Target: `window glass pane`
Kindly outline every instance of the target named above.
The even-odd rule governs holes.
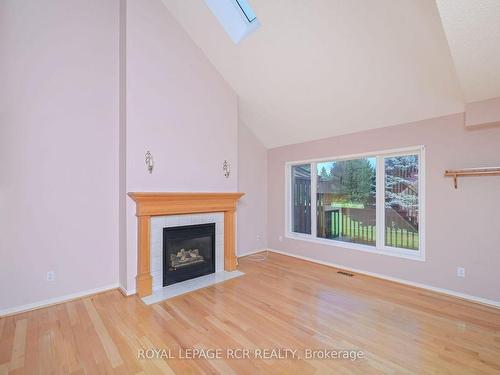
[[[249,23],[253,22],[256,18],[256,16],[252,8],[248,2],[247,0],[236,0],[237,3],[239,7],[245,16],[247,20]]]
[[[300,165],[292,166],[292,231],[298,233],[311,234],[311,166],[309,163],[304,165]]]
[[[357,159],[317,163],[317,237],[335,239],[341,241],[371,245],[376,245],[376,158],[363,158]]]
[[[418,207],[419,201],[418,189],[419,159],[419,155],[404,155],[406,156],[387,157],[384,159],[385,177],[385,245],[388,246],[415,250],[419,249]]]

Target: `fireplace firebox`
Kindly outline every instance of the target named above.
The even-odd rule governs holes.
[[[171,227],[163,228],[163,286],[169,285],[215,272],[215,223]]]

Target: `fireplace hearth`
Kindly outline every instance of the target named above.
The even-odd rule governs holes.
[[[215,223],[203,224],[171,227],[163,228],[163,286],[171,285],[183,281],[206,275],[215,272]]]

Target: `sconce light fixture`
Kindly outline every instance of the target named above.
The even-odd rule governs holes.
[[[225,177],[228,178],[229,178],[230,174],[230,165],[228,161],[226,160],[224,160],[223,165],[223,172]]]
[[[152,154],[151,155],[150,151],[147,151],[145,155],[145,163],[150,174],[152,173],[154,165],[154,162]]]

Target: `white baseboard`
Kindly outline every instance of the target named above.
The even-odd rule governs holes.
[[[136,294],[136,289],[134,289],[128,290],[120,284],[118,288],[123,295],[128,297],[129,296]]]
[[[288,256],[308,261],[315,263],[333,267],[357,273],[382,279],[399,283],[448,295],[470,301],[497,308],[500,308],[500,302],[498,301],[482,298],[446,289],[423,284],[385,275],[362,270],[337,264],[331,262],[323,261],[308,257],[306,257],[274,249],[268,249],[269,251]]]
[[[240,255],[239,253],[237,256],[237,258],[239,258],[251,255],[258,253],[267,251],[268,249],[266,248],[262,248],[264,249],[258,249],[252,250],[243,254]]]
[[[237,256],[243,257],[268,250],[272,252],[304,260],[353,272],[395,282],[402,284],[424,289],[452,296],[466,300],[498,308],[500,308],[500,302],[470,295],[442,288],[435,287],[398,278],[362,270],[330,262],[323,261],[286,252],[274,249],[259,249]],[[136,290],[127,290],[121,285],[117,283],[93,289],[70,294],[16,307],[0,310],[0,317],[3,317],[66,302],[91,295],[115,289],[119,289],[121,293],[127,296],[135,294]]]
[[[33,310],[54,305],[70,301],[76,299],[99,293],[119,288],[119,284],[116,283],[105,286],[93,289],[70,294],[58,297],[56,297],[28,304],[11,308],[0,310],[0,317],[3,317]]]

